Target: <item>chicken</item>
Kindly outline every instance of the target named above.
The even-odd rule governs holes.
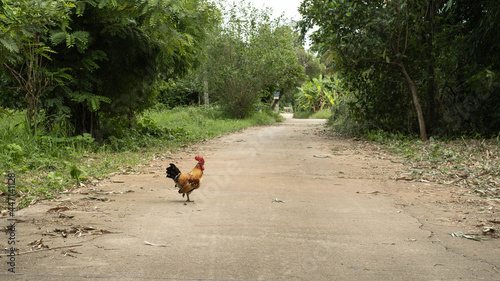
[[[192,202],[189,198],[189,194],[194,190],[200,187],[200,182],[202,178],[204,169],[204,164],[205,162],[203,157],[197,156],[195,158],[198,162],[191,172],[187,173],[181,173],[180,171],[174,164],[170,163],[170,167],[166,168],[167,178],[172,178],[176,184],[179,189],[178,193],[182,193],[182,196],[187,195],[187,202]]]

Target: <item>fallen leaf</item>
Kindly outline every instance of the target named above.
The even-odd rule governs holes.
[[[71,216],[65,215],[61,213],[59,214],[59,218],[67,218],[71,219],[75,216]]]
[[[483,228],[483,233],[486,234],[490,234],[494,232],[495,232],[495,228],[486,226],[484,227]]]
[[[456,237],[464,238],[476,241],[479,241],[486,240],[486,238],[482,238],[474,236],[472,236],[476,234],[465,234],[462,232],[459,231],[451,233],[451,236]]]
[[[76,248],[69,248],[68,250],[73,253],[79,254],[83,254],[79,252],[74,249]]]
[[[40,239],[29,243],[26,245],[36,245],[43,244],[43,238]]]
[[[124,194],[134,192],[133,190],[126,190],[122,191],[118,191],[104,192],[94,192],[97,194],[101,195],[118,194]]]
[[[145,241],[143,242],[147,245],[158,247],[167,247],[167,245],[165,244],[157,244],[151,243],[147,241]]]
[[[46,212],[50,212],[53,211],[51,212],[62,211],[69,210],[69,207],[65,206],[61,207],[57,207],[51,208]]]
[[[83,199],[85,199],[92,200],[101,201],[105,202],[111,200],[107,198],[94,197],[92,196],[88,196]]]

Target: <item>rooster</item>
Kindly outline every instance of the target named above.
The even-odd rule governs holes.
[[[204,161],[203,157],[197,156],[194,158],[198,162],[191,172],[187,173],[181,173],[180,171],[174,164],[170,163],[170,167],[166,168],[167,178],[172,178],[176,184],[179,189],[178,193],[182,193],[182,196],[187,195],[187,202],[192,202],[189,198],[189,194],[194,190],[200,187],[200,182],[203,175],[205,161]]]

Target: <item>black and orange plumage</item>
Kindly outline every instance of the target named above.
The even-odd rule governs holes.
[[[172,178],[176,184],[179,189],[178,193],[182,193],[182,196],[187,195],[187,202],[191,202],[189,198],[189,194],[194,190],[200,187],[200,183],[203,175],[205,161],[203,157],[199,156],[194,157],[198,162],[194,168],[188,173],[183,173],[177,168],[175,164],[171,163],[169,167],[166,170],[167,178]]]

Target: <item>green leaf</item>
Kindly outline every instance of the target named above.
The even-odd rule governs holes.
[[[82,171],[75,165],[74,165],[70,168],[70,172],[71,178],[75,179],[77,182],[77,186],[79,183],[80,177],[82,173]]]
[[[58,45],[66,41],[66,32],[60,31],[56,32],[52,32],[51,37],[50,35],[50,39],[53,45]]]
[[[445,4],[446,7],[445,11],[447,12],[452,6],[453,2],[453,0],[449,0],[446,4],[446,6]]]
[[[86,3],[83,1],[79,1],[76,5],[76,10],[75,12],[77,16],[82,16],[84,14],[85,8]]]
[[[0,38],[0,43],[8,50],[15,53],[19,52],[19,48],[15,41],[10,37],[6,37],[4,38]]]

